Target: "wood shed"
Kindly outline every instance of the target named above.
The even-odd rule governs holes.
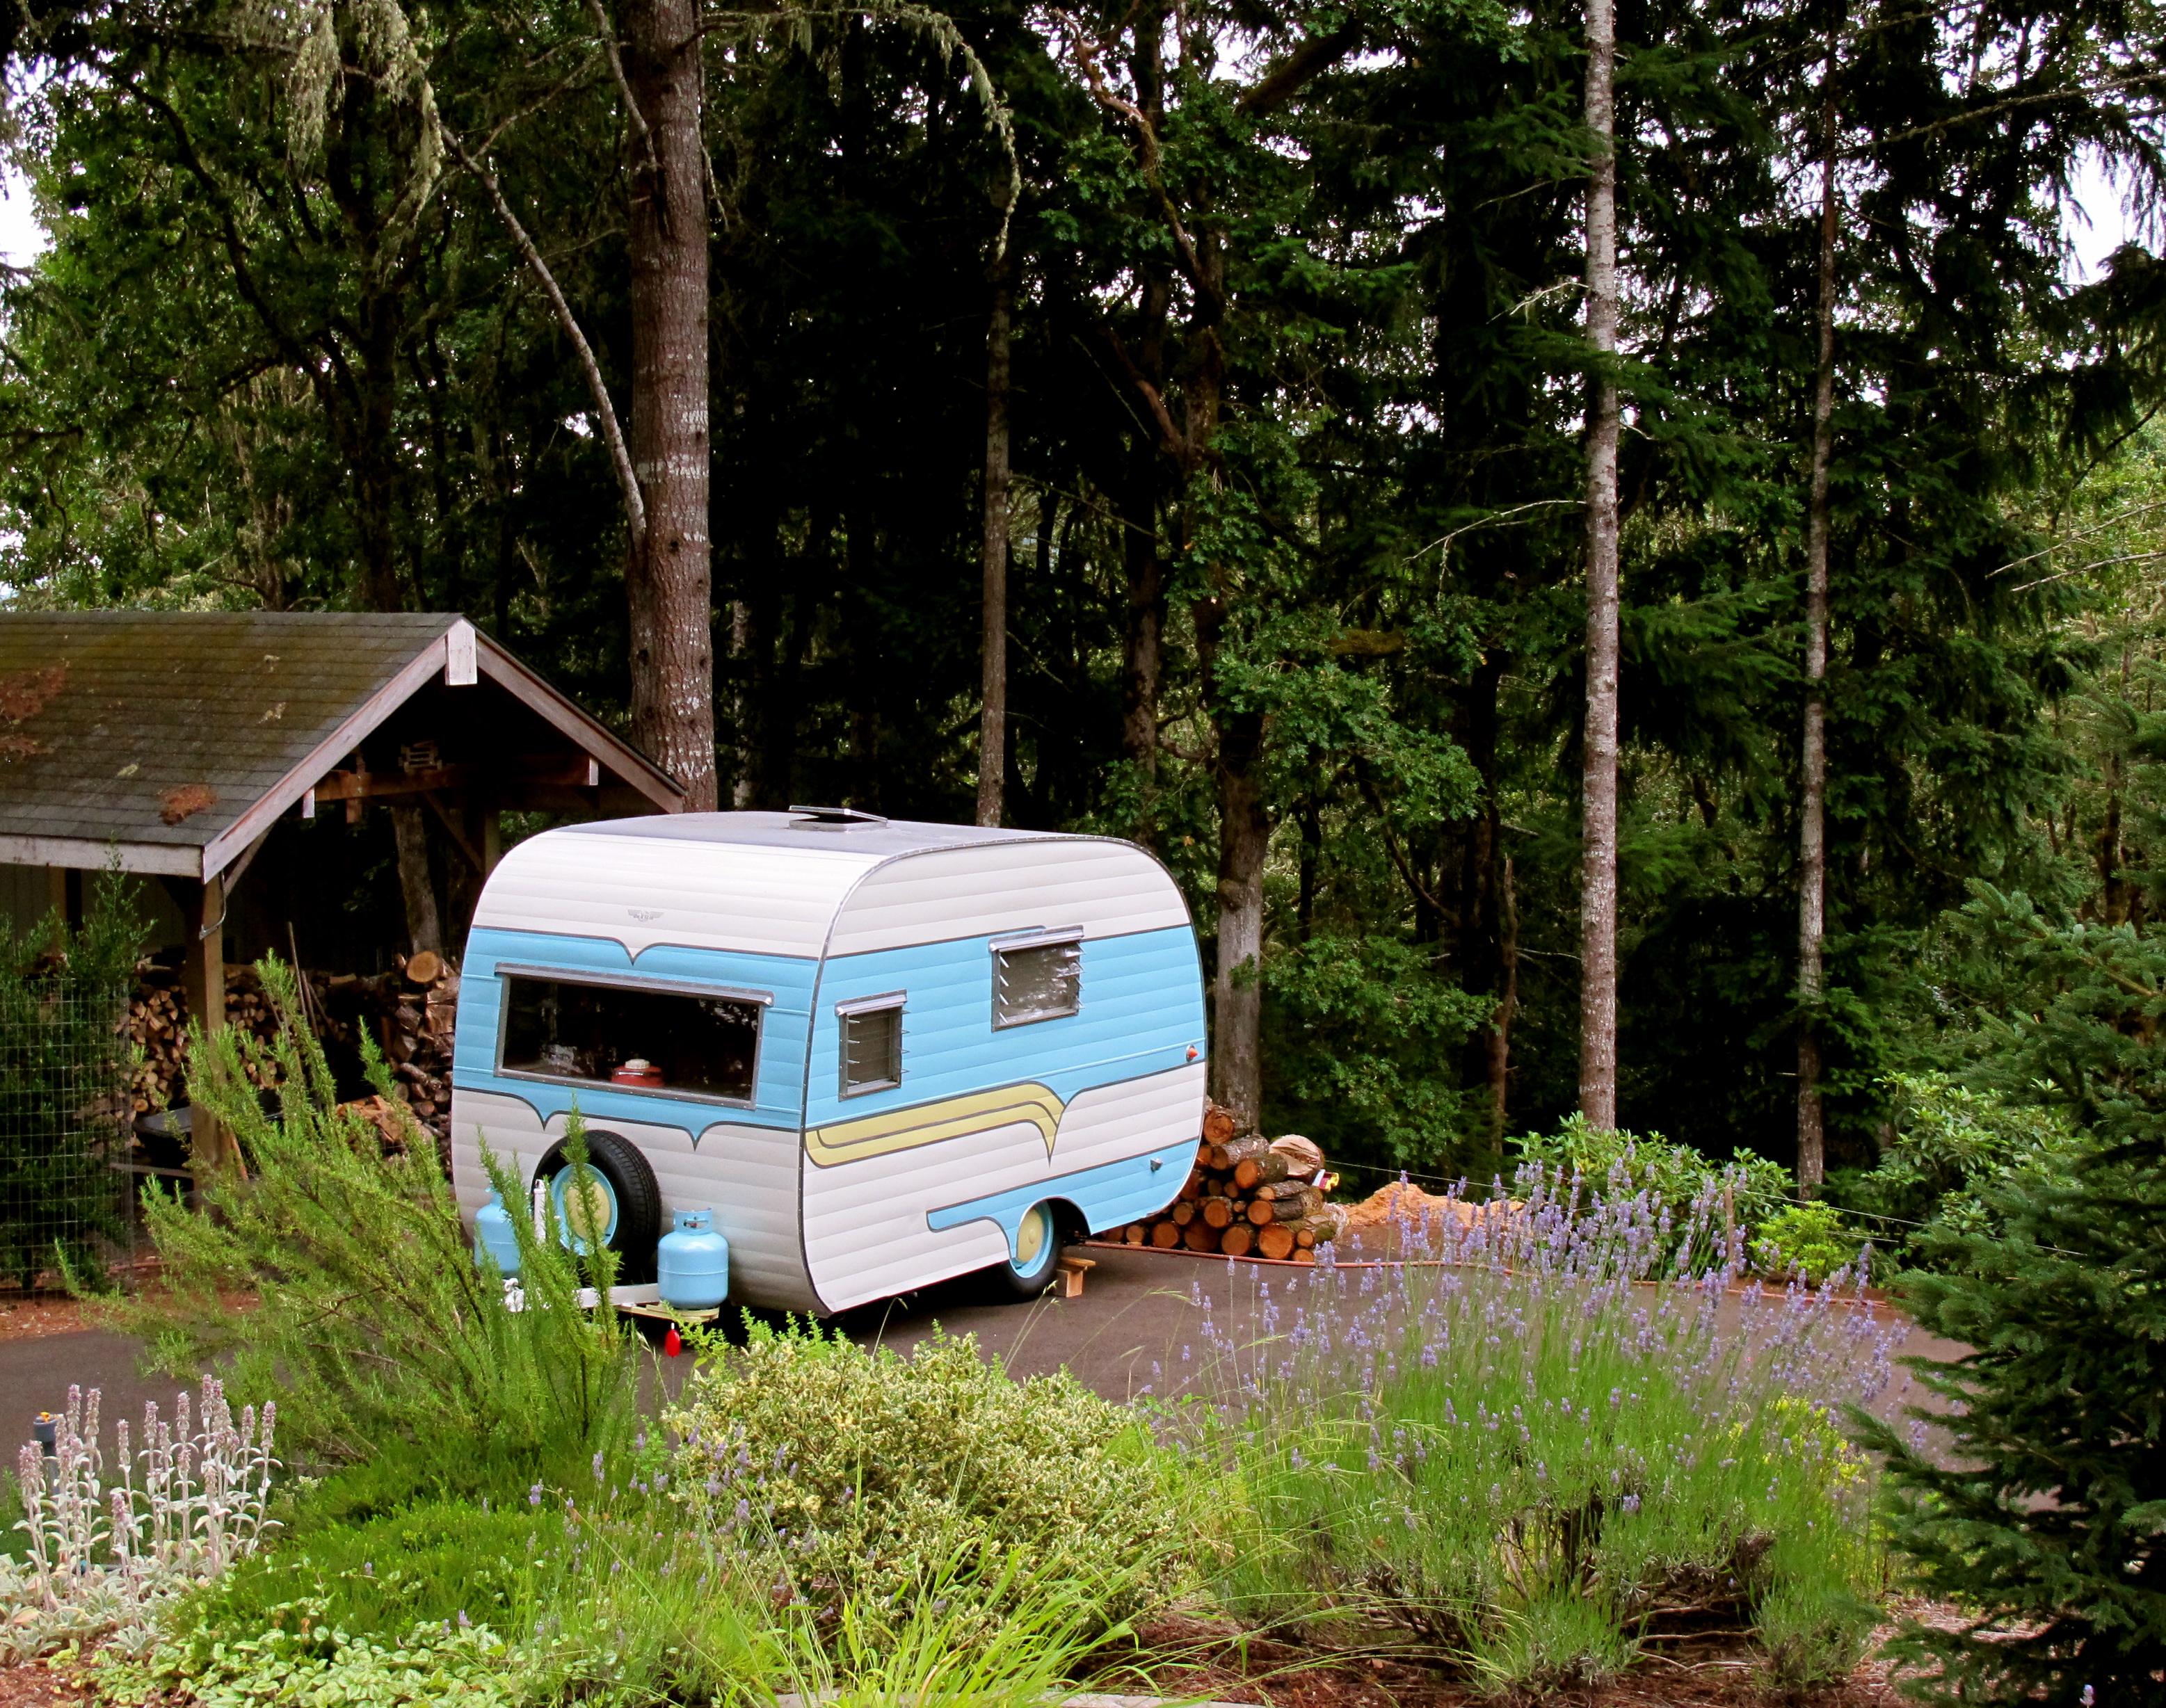
[[[522,825],[679,811],[684,792],[638,752],[458,614],[133,611],[0,613],[0,899],[21,928],[53,906],[79,913],[84,875],[108,867],[145,876],[139,901],[194,1014],[224,1020],[229,964],[273,949],[302,962],[369,972],[417,950],[457,952],[474,898],[502,850],[506,814],[533,814]]]

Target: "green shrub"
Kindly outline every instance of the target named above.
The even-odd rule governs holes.
[[[936,1592],[996,1624],[1024,1585],[1065,1577],[1089,1588],[1097,1618],[1117,1622],[1143,1605],[1165,1580],[1178,1521],[1165,1484],[1166,1460],[1133,1411],[1096,1398],[1066,1373],[1017,1382],[979,1355],[974,1339],[936,1336],[902,1357],[886,1347],[867,1350],[811,1325],[777,1332],[749,1320],[747,1346],[707,1350],[668,1423],[682,1438],[670,1473],[674,1497],[705,1533],[763,1554],[824,1617],[845,1608],[889,1609]]]
[[[1829,1180],[1827,1200],[1867,1218],[1885,1218],[1875,1241],[1910,1265],[1934,1263],[1929,1230],[1961,1234],[1994,1234],[2001,1226],[1986,1197],[1989,1189],[2006,1189],[2021,1196],[2042,1186],[2063,1182],[2095,1147],[2058,1109],[2015,1103],[1992,1092],[1966,1086],[1945,1073],[1890,1075],[1880,1083],[1891,1101],[1892,1137],[1875,1168],[1838,1171]]]
[[[293,973],[272,957],[259,967],[281,1028],[269,1044],[231,1029],[192,1039],[194,1098],[239,1136],[250,1177],[209,1175],[199,1185],[202,1215],[169,1195],[146,1195],[146,1218],[167,1287],[109,1307],[119,1326],[145,1336],[159,1366],[185,1374],[229,1363],[235,1394],[278,1400],[283,1438],[323,1463],[358,1462],[400,1442],[510,1456],[562,1475],[629,1431],[636,1412],[635,1337],[610,1308],[580,1309],[576,1291],[589,1278],[606,1293],[615,1259],[600,1252],[590,1272],[560,1243],[553,1221],[542,1236],[515,1216],[527,1309],[509,1311],[495,1267],[476,1267],[433,1142],[392,1096],[389,1073],[366,1036],[361,1041],[372,1080],[409,1128],[403,1154],[386,1157],[372,1122],[341,1107],[319,1043],[302,1022]],[[508,1202],[521,1201],[520,1184],[493,1158],[489,1164]],[[258,1293],[256,1308],[235,1312],[225,1301],[235,1289]],[[255,1083],[279,1085],[275,1112],[266,1113]],[[575,1110],[567,1137],[577,1147],[584,1133]]]
[[[1857,1263],[1867,1241],[1864,1234],[1845,1223],[1839,1210],[1825,1202],[1815,1201],[1788,1206],[1758,1226],[1752,1247],[1754,1260],[1763,1273],[1779,1279],[1799,1278],[1815,1287],[1825,1284],[1833,1275]]]

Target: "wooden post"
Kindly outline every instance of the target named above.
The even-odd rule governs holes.
[[[225,986],[224,951],[225,883],[222,877],[195,888],[183,912],[188,936],[182,982],[190,1014],[206,1036],[224,1027]],[[192,1062],[189,1090],[191,1106],[190,1155],[198,1168],[222,1168],[232,1160],[231,1136],[196,1101]]]

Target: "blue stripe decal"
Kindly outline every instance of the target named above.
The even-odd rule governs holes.
[[[1054,1199],[1075,1203],[1093,1233],[1158,1214],[1176,1198],[1197,1154],[1192,1138],[1144,1155],[1051,1178],[930,1211],[926,1218],[929,1230],[939,1232],[975,1220],[991,1220],[1001,1228],[1012,1251],[1022,1217],[1034,1205]]]

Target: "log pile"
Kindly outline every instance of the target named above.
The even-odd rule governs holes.
[[[301,992],[307,1020],[325,1046],[341,1078],[359,1077],[358,1037],[364,1033],[373,1039],[391,1069],[394,1092],[442,1144],[449,1140],[450,1078],[459,975],[441,956],[423,951],[404,962],[398,970],[378,975],[304,973]],[[140,966],[129,1011],[129,1036],[143,1053],[130,1089],[136,1115],[186,1102],[188,1005],[177,970],[147,962]],[[231,963],[226,968],[226,1025],[267,1041],[276,1034],[276,1017],[254,967]],[[387,1136],[395,1131],[394,1123],[378,1123]]]
[[[1323,1201],[1329,1178],[1322,1154],[1314,1143],[1296,1134],[1268,1141],[1257,1133],[1240,1133],[1231,1113],[1214,1104],[1207,1115],[1194,1167],[1175,1203],[1159,1216],[1123,1230],[1125,1243],[1228,1256],[1313,1263],[1316,1247],[1329,1242],[1344,1226],[1344,1210]]]

